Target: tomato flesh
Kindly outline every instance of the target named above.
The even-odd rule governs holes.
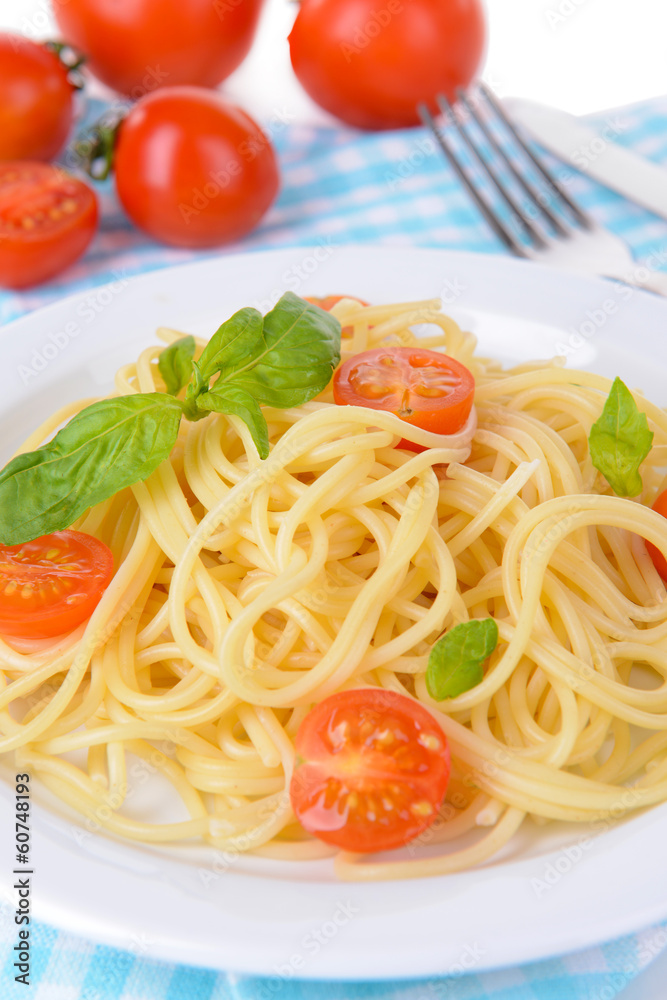
[[[667,561],[660,550],[650,542],[646,541],[646,547],[649,554],[657,571],[663,580],[667,583]],[[652,509],[667,518],[667,490],[660,494],[653,505]]]
[[[417,348],[387,347],[359,353],[343,363],[334,374],[333,389],[335,402],[341,405],[356,405],[392,412],[408,423],[433,433],[444,435],[455,433],[463,427],[469,416],[473,405],[475,384],[471,371],[449,356],[433,351]],[[403,440],[399,446],[422,452],[423,447]]]
[[[56,55],[44,46],[17,35],[0,33],[0,160],[49,160],[56,156],[66,141],[73,118],[73,89],[68,79],[67,70]]]
[[[9,637],[50,638],[69,632],[88,619],[99,602],[113,575],[113,554],[103,542],[85,533],[68,530],[36,538],[30,542],[12,546],[0,546],[0,633]]]
[[[450,755],[445,735],[430,713],[416,701],[391,691],[371,688],[340,692],[325,699],[308,714],[299,728],[296,739],[297,763],[290,787],[290,797],[296,817],[305,829],[323,841],[353,852],[376,852],[400,847],[416,837],[434,821],[444,799],[450,774]]]
[[[98,211],[96,196],[87,185],[50,165],[26,161],[0,162],[0,286],[19,289],[43,282],[64,270],[84,253],[97,228]]]

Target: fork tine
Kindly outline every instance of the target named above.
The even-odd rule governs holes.
[[[547,245],[546,241],[528,218],[492,167],[490,162],[477,146],[463,125],[458,119],[452,106],[444,95],[438,95],[437,100],[443,115],[454,124],[467,147],[492,183],[505,203],[518,218],[530,236],[536,246],[540,249],[544,249]]]
[[[559,235],[566,237],[570,235],[570,231],[567,227],[551,210],[548,205],[544,204],[539,192],[530,184],[518,169],[494,134],[483,116],[468,95],[461,87],[456,90],[457,97],[465,109],[476,123],[496,154],[503,161],[534,206],[546,217]]]
[[[466,172],[462,166],[453,148],[437,125],[430,111],[425,104],[419,104],[418,111],[422,123],[429,128],[449,163],[472,198],[483,216],[498,237],[513,254],[520,257],[528,257],[526,251],[508,230],[487,201],[470,180]]]
[[[592,228],[592,220],[570,197],[567,192],[554,176],[535,154],[522,137],[491,89],[484,82],[480,80],[479,87],[490,105],[520,146],[530,159],[555,194],[564,201],[584,228]]]

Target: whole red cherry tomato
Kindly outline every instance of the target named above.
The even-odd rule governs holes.
[[[68,0],[53,4],[57,23],[65,40],[86,54],[88,67],[105,84],[136,99],[160,87],[187,84],[214,87],[240,65],[250,49],[263,0]]]
[[[142,99],[134,106],[120,126],[114,162],[117,193],[124,208],[134,223],[159,241],[178,246],[197,248],[211,247],[238,239],[254,228],[275,198],[280,183],[275,153],[267,137],[245,112],[224,100],[220,94],[202,88],[179,87],[163,89]]]
[[[97,200],[93,191],[85,184],[53,166],[37,162],[19,161],[0,163],[0,286],[19,289],[43,282],[63,271],[84,252],[96,231],[98,215]]]
[[[398,128],[418,124],[417,104],[423,101],[433,107],[435,95],[442,92],[453,101],[456,87],[467,87],[480,65],[485,43],[485,23],[481,0],[306,0],[302,0],[289,40],[293,68],[305,90],[323,108],[349,124],[364,129]]]
[[[44,46],[17,35],[0,32],[0,160],[50,160],[56,156],[64,144],[71,126],[73,111],[73,87],[68,78],[68,71],[56,54]]]

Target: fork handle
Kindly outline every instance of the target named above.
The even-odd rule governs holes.
[[[661,271],[649,272],[647,276],[632,275],[627,278],[628,283],[636,287],[667,297],[667,272]]]

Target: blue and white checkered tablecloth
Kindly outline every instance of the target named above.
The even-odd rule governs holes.
[[[36,922],[32,928],[32,986],[14,983],[13,950],[17,934],[9,906],[0,911],[0,997],[4,1000],[31,997],[37,1000],[305,1000],[439,1000],[612,1000],[667,947],[667,924],[576,954],[508,970],[430,981],[427,992],[420,982],[382,983],[319,983],[248,977],[148,960],[140,951],[122,951],[93,943]],[[230,252],[288,246],[363,242],[399,246],[449,247],[482,252],[503,252],[501,248],[422,129],[364,135],[344,128],[295,126],[275,119],[268,125],[281,159],[283,182],[281,197],[259,228],[244,241],[228,248]],[[123,217],[109,182],[101,186],[103,217],[100,231],[86,256],[54,282],[22,294],[0,293],[0,323],[5,323],[66,294],[116,279],[206,256],[161,246],[145,238]],[[572,194],[601,223],[625,239],[637,257],[667,270],[667,223],[552,159],[551,164]],[[615,140],[667,166],[667,98],[592,117],[591,124],[614,135]],[[100,105],[88,109],[89,120],[97,116]]]

